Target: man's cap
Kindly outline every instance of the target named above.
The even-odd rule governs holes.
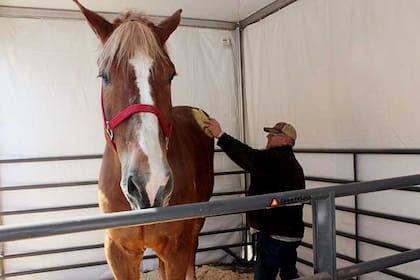
[[[264,127],[264,131],[269,133],[278,134],[282,133],[286,135],[292,139],[296,141],[297,135],[295,128],[290,124],[283,122],[278,122],[280,123],[276,123],[273,127]]]

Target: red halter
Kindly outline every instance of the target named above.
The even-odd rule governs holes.
[[[168,149],[168,145],[172,130],[172,122],[168,126],[165,122],[157,107],[152,105],[146,104],[134,104],[129,106],[122,111],[118,113],[115,117],[108,121],[106,117],[103,101],[103,88],[101,88],[101,105],[106,134],[107,136],[107,140],[111,142],[116,151],[116,146],[114,140],[113,142],[114,136],[113,130],[121,123],[132,115],[136,113],[143,112],[151,113],[155,114],[158,119],[164,135],[165,135],[165,139],[166,149]]]

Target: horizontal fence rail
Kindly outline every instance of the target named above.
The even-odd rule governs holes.
[[[413,261],[420,259],[420,249],[417,249],[377,259],[371,261],[350,266],[343,268],[337,270],[338,279],[347,279],[350,277],[361,275],[380,270],[384,267],[389,267]]]
[[[71,155],[43,157],[34,157],[18,158],[0,159],[0,164],[4,164],[25,163],[43,162],[60,161],[64,161],[81,160],[85,160],[102,159],[103,155],[101,154],[86,154],[84,155]],[[220,149],[215,149],[215,153],[222,153],[224,152]]]
[[[412,175],[401,177],[391,178],[358,183],[305,190],[293,191],[241,198],[237,199],[228,199],[216,201],[178,205],[167,207],[146,209],[138,211],[129,211],[106,214],[95,215],[88,217],[64,220],[64,221],[0,227],[0,241],[7,241],[53,235],[109,228],[151,224],[168,221],[173,221],[238,213],[254,210],[269,208],[273,198],[276,198],[282,206],[292,204],[299,204],[310,201],[314,197],[324,196],[333,193],[338,197],[371,192],[420,184],[420,175]]]
[[[107,263],[104,259],[104,261],[99,261],[84,263],[80,263],[76,264],[59,266],[49,267],[42,268],[15,272],[10,272],[0,275],[1,278],[7,278],[20,276],[32,274],[36,274],[50,272],[66,270],[103,265],[107,265]],[[227,250],[231,248],[235,248],[244,246],[243,243],[237,243],[233,244],[229,244],[209,247],[201,248],[197,248],[197,253],[201,253],[210,251],[219,250]],[[154,259],[158,258],[156,255],[153,254],[149,255],[143,256],[143,260],[150,259]],[[244,244],[247,245],[251,244]]]
[[[53,207],[41,208],[30,209],[18,210],[10,210],[0,211],[0,217],[2,216],[19,215],[32,214],[48,212],[66,211],[82,209],[95,208],[99,208],[99,204],[97,203],[88,203],[90,204],[85,204],[73,205]],[[212,197],[228,196],[237,195],[241,195],[245,194],[245,191],[232,191],[228,192],[213,192]]]
[[[308,153],[331,154],[382,154],[387,155],[391,154],[402,155],[412,154],[412,155],[416,154],[420,154],[420,149],[321,149],[301,148],[297,148],[299,149],[294,149],[295,152],[300,153]]]
[[[70,187],[89,185],[96,185],[98,184],[98,180],[92,180],[90,181],[77,181],[73,182],[57,183],[40,184],[26,185],[19,185],[2,187],[1,186],[0,191],[4,192],[7,191],[18,191],[20,190],[39,189],[55,188]],[[245,173],[245,172],[241,170],[235,170],[233,171],[228,171],[214,172],[214,176],[236,175],[246,174]]]

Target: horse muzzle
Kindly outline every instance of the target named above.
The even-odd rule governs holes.
[[[173,181],[171,172],[167,172],[164,176],[154,176],[149,174],[135,175],[130,175],[121,185],[124,194],[133,210],[137,210],[155,207],[162,207],[168,205],[173,189]]]

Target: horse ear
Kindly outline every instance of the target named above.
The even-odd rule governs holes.
[[[164,20],[157,26],[158,28],[160,38],[163,45],[172,33],[178,26],[180,22],[182,9],[178,9],[175,13]]]
[[[78,0],[73,0],[78,6],[80,10],[88,22],[90,26],[100,40],[102,44],[104,44],[113,31],[113,25],[105,19],[96,13],[92,11],[87,9],[78,2]]]

